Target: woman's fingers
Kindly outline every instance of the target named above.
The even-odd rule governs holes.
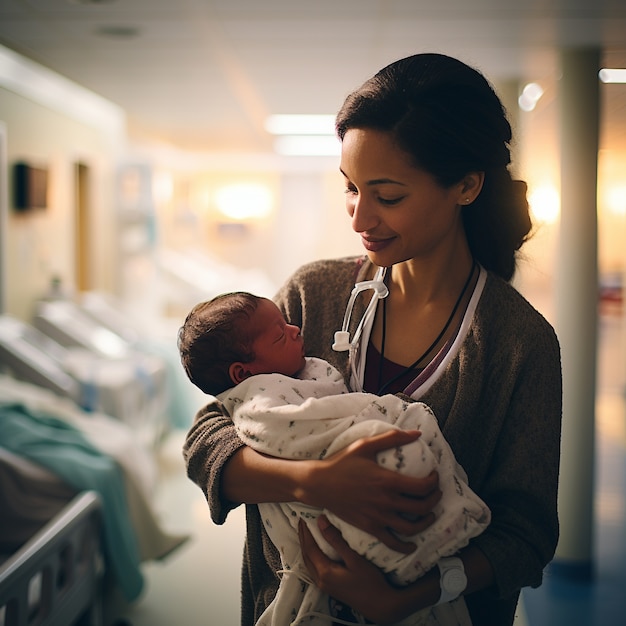
[[[339,555],[341,559],[344,563],[348,564],[355,560],[362,559],[349,546],[342,536],[339,530],[329,522],[328,518],[324,515],[320,515],[317,520],[317,524],[325,539],[335,550]]]
[[[392,429],[381,434],[373,436],[361,441],[361,448],[365,454],[373,458],[380,452],[393,448],[409,444],[417,440],[421,435],[420,430],[406,430]]]
[[[321,515],[316,522],[324,538],[334,549],[340,557],[340,561],[333,561],[320,549],[304,521],[299,520],[298,532],[304,560],[317,586],[328,591],[324,586],[329,578],[345,575],[348,570],[362,565],[365,559],[351,549],[337,528],[330,524],[325,516]]]
[[[382,467],[377,462],[377,456],[380,452],[409,444],[420,437],[420,431],[391,430],[381,434],[361,439],[316,466],[317,470],[308,486],[313,486],[305,503],[330,510],[340,519],[372,535],[393,550],[403,553],[410,553],[416,546],[406,538],[421,532],[434,522],[433,510],[441,498],[436,471],[421,479]]]
[[[299,539],[304,562],[316,586],[325,591],[329,590],[324,588],[322,580],[325,578],[325,572],[337,564],[328,557],[324,553],[319,547],[310,531],[303,520],[300,518],[298,526]]]
[[[397,590],[390,586],[381,570],[351,549],[334,526],[330,525],[325,516],[320,516],[317,522],[324,538],[337,552],[341,560],[336,562],[328,558],[317,545],[312,535],[302,520],[299,523],[299,533],[303,557],[314,584],[319,588],[333,597],[360,612],[375,623],[388,622],[387,609],[381,614],[381,607],[398,606]]]
[[[372,513],[369,519],[369,527],[363,529],[373,534],[394,549],[399,549],[388,544],[386,539],[379,534],[381,528],[388,529],[398,535],[413,535],[422,531],[432,524],[436,518],[433,511],[442,497],[442,493],[438,485],[438,474],[434,470],[430,475],[424,478],[415,478],[392,472],[390,482],[383,488],[384,492],[378,503],[378,507]]]
[[[391,529],[384,529],[378,534],[377,538],[391,550],[404,554],[409,554],[416,549],[416,544],[413,542],[401,540]]]
[[[442,492],[439,488],[439,479],[437,471],[433,470],[429,475],[423,478],[417,478],[404,475],[398,475],[398,483],[391,507],[395,509],[399,516],[408,522],[418,520],[431,512],[439,502],[442,496]],[[399,532],[407,532],[399,528],[395,528]],[[406,526],[409,530],[412,526]]]

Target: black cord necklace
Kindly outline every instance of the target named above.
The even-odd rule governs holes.
[[[453,320],[457,311],[470,284],[476,267],[476,261],[473,259],[472,267],[463,287],[450,315],[441,331],[432,343],[414,362],[381,386],[386,338],[387,298],[383,298],[383,310],[382,329],[381,346],[378,377],[378,390],[377,395],[382,395],[385,390],[393,383],[417,367],[420,362],[426,357],[439,342],[445,334]]]

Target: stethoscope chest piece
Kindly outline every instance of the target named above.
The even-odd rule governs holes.
[[[334,342],[332,345],[332,349],[339,352],[346,351],[350,349],[350,335],[348,331],[342,331],[336,331],[334,335]]]

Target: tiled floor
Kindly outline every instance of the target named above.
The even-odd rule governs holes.
[[[591,583],[575,583],[560,579],[548,571],[543,586],[536,590],[524,590],[516,626],[623,626],[626,622],[626,398],[626,344],[623,318],[613,315],[601,319],[598,372],[597,435],[595,578]],[[244,520],[240,511],[235,511],[224,527],[217,527],[211,523],[201,491],[186,479],[180,451],[183,434],[179,433],[168,441],[162,456],[163,480],[159,490],[157,504],[168,529],[190,531],[193,539],[163,562],[146,564],[147,589],[143,597],[125,616],[134,626],[237,626],[239,622],[239,571],[244,532]]]

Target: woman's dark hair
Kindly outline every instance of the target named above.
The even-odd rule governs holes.
[[[198,304],[190,311],[178,333],[177,343],[182,364],[191,382],[207,394],[216,395],[233,386],[233,382],[229,374],[229,366],[234,362],[248,363],[254,360],[255,356],[251,348],[254,338],[247,323],[256,310],[261,298],[246,292],[234,292],[220,295],[209,301]]]
[[[472,254],[486,268],[510,281],[515,271],[516,252],[526,240],[531,228],[525,182],[512,180],[509,172],[511,129],[501,102],[486,78],[476,70],[456,59],[441,54],[418,54],[389,64],[347,97],[336,118],[336,131],[342,141],[349,128],[374,129],[391,133],[397,145],[413,158],[414,165],[432,174],[442,186],[449,187],[461,181],[467,173],[480,171],[485,173],[485,180],[480,194],[472,204],[463,208],[464,226]]]

